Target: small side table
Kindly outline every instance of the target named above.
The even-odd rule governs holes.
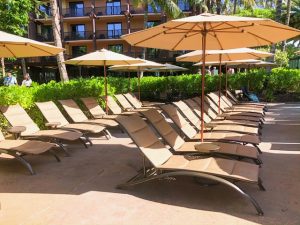
[[[204,124],[204,128],[207,129],[208,129],[212,132],[215,127],[217,127],[217,125],[215,124]]]
[[[62,124],[59,122],[48,122],[50,123],[45,123],[46,126],[52,129],[55,129],[60,125]]]
[[[20,139],[21,135],[21,133],[25,131],[26,129],[26,127],[22,126],[16,126],[12,127],[8,129],[7,130],[8,133],[13,134],[13,135],[16,140],[19,139]]]
[[[231,116],[231,114],[229,113],[224,113],[219,116],[225,117],[224,118],[224,120]]]
[[[195,150],[200,152],[207,153],[214,151],[218,151],[220,148],[220,146],[216,144],[210,143],[201,143],[197,144],[194,146]]]

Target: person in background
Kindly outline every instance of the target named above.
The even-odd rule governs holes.
[[[24,80],[22,82],[22,86],[30,87],[32,83],[32,81],[30,77],[29,73],[26,73],[24,76]]]
[[[218,75],[218,71],[216,67],[213,67],[213,71],[212,74],[214,75]]]
[[[14,76],[13,77],[11,72],[7,72],[7,76],[4,78],[4,82],[3,82],[5,86],[11,86],[18,85],[16,78]]]

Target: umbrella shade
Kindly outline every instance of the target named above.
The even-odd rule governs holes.
[[[130,57],[117,53],[105,49],[101,49],[101,50],[90,53],[76,58],[71,59],[65,62],[66,64],[75,65],[97,66],[103,66],[104,68],[105,91],[105,97],[106,113],[108,113],[108,107],[107,100],[108,102],[107,94],[108,96],[107,89],[107,83],[106,66],[111,65],[125,65],[137,63],[141,63],[143,61],[141,60]]]
[[[238,65],[242,64],[244,65],[258,63],[263,61],[259,60],[253,59],[248,59],[246,60],[242,60],[226,61],[221,61],[222,66],[223,65]],[[205,65],[219,65],[220,63],[219,61],[207,61],[206,60]],[[200,62],[193,65],[194,66],[199,66],[203,64],[204,63]]]
[[[178,66],[166,63],[162,65],[164,66],[163,67],[152,69],[151,70],[151,71],[156,72],[162,72],[166,71],[170,72],[181,71],[186,71],[189,69]]]
[[[121,65],[127,65],[137,63],[141,63],[142,61],[143,60],[133,58],[128,56],[110,51],[105,49],[102,49],[97,51],[80,56],[66,61],[65,64],[76,65],[97,66]]]
[[[227,49],[268,45],[300,35],[300,31],[290,27],[268,19],[245,17],[218,15],[205,13],[200,15],[173,20],[155,27],[122,36],[127,42],[134,46],[175,50],[198,50],[202,49],[202,37],[203,33],[207,33],[206,42],[206,49]]]
[[[141,71],[148,70],[152,68],[163,67],[163,64],[161,64],[147,60],[137,58],[137,60],[141,61],[141,63],[137,63],[128,65],[118,65],[112,66],[108,69],[115,71],[124,71],[128,70],[133,71]]]
[[[43,43],[26,38],[0,31],[0,57],[8,58],[12,57],[19,58],[32,57],[47,56],[51,56],[56,55],[64,50],[63,48],[59,48],[48,44]]]
[[[242,63],[235,65],[233,63],[234,66],[243,68],[244,66],[244,68],[247,67],[253,68],[266,67],[276,67],[277,65],[275,63],[263,61],[258,61],[260,62],[256,62],[250,63],[252,62],[246,63]]]
[[[256,59],[268,57],[272,56],[273,54],[271,53],[260,51],[248,48],[237,48],[239,49],[218,50],[208,50],[205,52],[207,61],[219,61],[221,54],[222,61],[232,61],[237,60],[252,59]],[[187,62],[199,62],[201,61],[203,56],[202,55],[203,51],[201,50],[197,50],[180,56],[176,58],[176,61]]]

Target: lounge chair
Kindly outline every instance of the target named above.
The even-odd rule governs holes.
[[[123,94],[116,94],[115,97],[125,112],[126,111],[135,111],[139,112],[143,110],[147,110],[148,109],[140,108],[135,109],[128,101]]]
[[[233,112],[224,114],[222,107],[221,110],[220,114],[218,114],[218,106],[212,99],[207,96],[204,96],[204,99],[206,103],[207,103],[209,107],[215,111],[216,114],[217,112],[218,117],[223,117],[229,120],[237,120],[250,121],[254,122],[263,123],[262,119],[257,117],[252,116],[241,112]],[[197,103],[200,98],[201,97],[196,97],[193,99],[197,99],[196,101]]]
[[[226,92],[225,90],[225,94],[227,94],[229,100],[231,100],[231,103],[234,104],[250,107],[255,107],[262,108],[266,110],[267,110],[267,108],[266,104],[261,103],[247,102],[242,102],[237,99],[228,89]]]
[[[96,98],[92,97],[88,97],[86,98],[82,98],[80,99],[85,106],[88,110],[90,114],[94,119],[98,119],[102,118],[107,119],[114,119],[119,115],[107,115],[106,113],[101,107],[98,102]]]
[[[31,140],[5,140],[4,136],[3,135],[1,131],[0,134],[0,154],[7,154],[15,158],[30,171],[31,175],[35,175],[35,172],[30,164],[24,157],[24,156],[29,155],[39,155],[43,153],[48,152],[52,154],[56,159],[59,163],[60,161],[59,157],[55,154],[55,153],[52,148],[56,147],[56,145],[52,143],[39,141]]]
[[[203,135],[205,141],[212,141],[229,142],[245,144],[251,144],[256,148],[259,153],[262,153],[258,146],[260,142],[260,140],[258,136],[252,135],[242,134],[231,132],[223,132],[213,131],[211,132],[204,132]],[[163,111],[174,123],[182,132],[188,139],[190,141],[196,141],[200,140],[200,133],[197,132],[181,114],[175,106],[169,104],[167,105],[162,105],[160,106]]]
[[[56,124],[55,127],[60,129],[67,130],[78,131],[82,132],[86,139],[90,144],[91,145],[93,145],[88,135],[91,134],[103,134],[108,140],[110,137],[108,132],[107,134],[106,128],[102,126],[93,124],[71,123],[68,122],[57,106],[53,101],[50,101],[46,102],[37,102],[35,103],[49,124]]]
[[[64,151],[67,156],[69,156],[69,154],[62,142],[73,141],[80,141],[87,147],[83,139],[83,135],[81,132],[77,132],[58,129],[45,130],[41,130],[33,121],[29,116],[25,110],[18,104],[14,105],[8,106],[1,106],[0,109],[3,114],[12,126],[16,127],[17,126],[23,126],[27,129],[21,133],[21,137],[25,139],[33,139],[44,140],[52,142],[56,144]]]
[[[204,102],[204,122],[210,124],[230,125],[239,125],[253,127],[259,128],[260,126],[261,125],[257,122],[248,121],[238,120],[226,120],[224,117],[218,118],[218,115],[210,108],[206,102]],[[201,108],[199,104],[195,101],[198,101],[198,99],[187,99],[183,101],[194,111],[194,112],[197,116],[201,117]]]
[[[220,102],[220,107],[222,112],[225,113],[237,114],[242,115],[254,117],[259,118],[263,118],[264,116],[264,112],[262,109],[258,109],[254,108],[253,109],[237,108],[237,109],[229,107],[223,100],[221,97]],[[217,105],[218,105],[219,99],[218,95],[216,93],[212,92],[206,95],[213,100],[213,102]]]
[[[107,100],[108,100],[107,104],[109,109],[113,115],[129,115],[138,114],[138,112],[137,112],[131,111],[133,112],[127,111],[127,112],[122,110],[122,109],[117,103],[112,96],[107,96]],[[102,100],[105,101],[103,96]]]
[[[228,132],[226,131],[232,132],[243,133],[247,134],[258,135],[258,128],[236,125],[230,124],[232,125],[225,125],[209,124],[205,123],[205,126],[210,130],[210,129],[214,131],[221,131]],[[186,103],[182,101],[177,101],[179,102],[173,102],[174,105],[177,106],[182,113],[187,119],[198,131],[200,130],[201,122],[200,116],[197,116],[192,110]],[[206,121],[203,122],[205,122],[209,119],[206,116]]]
[[[258,155],[257,151],[254,147],[246,146],[239,144],[217,142],[213,142],[220,147],[218,150],[206,149],[201,150],[195,149],[195,145],[199,144],[199,142],[185,142],[172,126],[168,123],[161,113],[154,109],[149,110],[142,113],[152,125],[159,134],[173,150],[177,154],[195,153],[208,154],[214,156],[228,157],[239,158],[247,158],[253,160],[255,163],[260,165],[262,163]]]
[[[257,165],[245,162],[218,158],[197,156],[173,155],[157,137],[145,122],[137,124],[137,116],[128,116],[130,117],[119,116],[117,120],[134,142],[143,155],[143,171],[130,180],[126,183],[118,186],[118,188],[125,188],[157,179],[167,178],[165,177],[187,176],[207,179],[224,184],[234,189],[248,199],[253,205],[259,215],[263,215],[263,211],[255,200],[250,196],[244,192],[235,184],[232,182],[239,181],[244,181],[242,182],[257,184],[262,191],[264,188],[259,177],[259,168]],[[145,162],[146,158],[151,164],[151,167],[146,168]]]
[[[143,103],[136,98],[132,93],[127,93],[122,95],[126,96],[125,97],[130,103],[131,104],[132,104],[135,109],[138,109],[147,108],[145,109],[149,108],[147,109],[152,108],[156,108],[156,106],[152,105],[143,105]]]
[[[111,119],[103,119],[105,118],[90,120],[87,117],[79,107],[75,101],[71,99],[67,99],[69,100],[59,100],[60,105],[61,104],[68,115],[74,123],[80,123],[97,124],[108,128],[117,127],[119,126],[118,123]]]

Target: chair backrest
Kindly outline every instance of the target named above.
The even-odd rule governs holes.
[[[47,122],[52,123],[52,122],[54,123],[58,122],[61,124],[56,127],[62,127],[69,124],[69,123],[63,115],[59,109],[53,101],[49,101],[47,102],[37,102],[35,103],[47,121]]]
[[[5,138],[1,130],[0,133],[0,141],[6,140],[5,139]]]
[[[219,103],[219,99],[218,94],[217,94],[213,92],[210,93],[206,95],[208,96],[208,97],[212,99],[212,100],[217,106],[218,108]],[[225,108],[229,106],[221,99],[220,103],[220,107],[223,111],[224,109]]]
[[[167,161],[172,155],[172,154],[163,144],[142,118],[138,116],[120,116],[115,119],[126,131],[128,134],[143,153],[148,160],[156,167],[161,165]]]
[[[234,106],[233,105],[230,99],[227,97],[222,93],[221,94],[221,99],[230,107]]]
[[[229,96],[234,103],[238,103],[239,102],[237,98],[228,90],[226,90],[227,96]]]
[[[181,147],[185,142],[175,130],[165,119],[163,115],[156,110],[154,109],[149,109],[149,110],[141,112],[148,120],[153,126],[160,135],[167,143],[170,146],[175,150]]]
[[[85,106],[89,111],[91,115],[95,118],[104,117],[106,114],[97,101],[97,99],[93,97],[89,97],[85,98],[81,98],[81,100]]]
[[[201,108],[199,104],[192,99],[187,99],[183,101],[192,109],[190,110],[193,110],[195,112],[196,116],[200,117],[201,119]],[[205,108],[204,109],[204,121],[205,123],[209,123],[211,122],[211,118],[207,115]]]
[[[12,126],[22,126],[26,127],[26,129],[23,133],[22,131],[22,135],[28,135],[33,134],[39,131],[40,130],[36,123],[32,120],[24,109],[18,104],[14,105],[6,106],[1,106],[0,109],[3,114]]]
[[[204,96],[204,100],[207,104],[211,110],[213,110],[216,115],[218,112],[218,105],[216,105],[216,104],[212,99],[207,96]],[[221,110],[223,113],[222,107]]]
[[[142,107],[142,103],[131,93],[125,93],[127,94],[123,94],[132,105],[137,109],[141,108]]]
[[[117,115],[122,113],[123,112],[121,108],[113,98],[112,96],[107,96],[107,101],[108,101],[107,105],[110,110],[112,113]],[[103,98],[105,98],[104,96]]]
[[[131,110],[135,108],[128,102],[128,101],[125,97],[125,96],[121,94],[117,94],[116,96],[115,94],[115,97],[121,106],[124,110]]]
[[[172,103],[176,106],[177,106],[182,113],[191,123],[194,126],[198,129],[200,127],[201,121],[198,115],[197,117],[196,115],[189,107],[186,103],[180,100],[181,101],[174,102]]]
[[[75,101],[71,99],[67,99],[69,100],[59,100],[60,103],[73,122],[83,122],[88,120],[88,119],[81,109],[79,107]]]
[[[174,106],[170,104],[165,104],[167,105],[160,105],[161,108],[166,115],[173,121],[175,125],[177,125],[184,134],[186,136],[190,139],[191,139],[198,133],[180,113],[178,109]]]
[[[227,99],[225,99],[225,95],[223,99],[222,95],[224,94],[220,93],[220,95],[221,107],[225,108],[227,107],[231,107],[232,105],[230,101],[229,103]],[[210,94],[214,95],[215,99],[216,97],[219,102],[219,92],[213,92]]]

